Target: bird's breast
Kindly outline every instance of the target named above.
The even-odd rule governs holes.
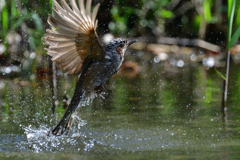
[[[112,67],[115,71],[113,72],[116,73],[119,69],[122,64],[123,60],[123,56],[122,56],[118,54],[112,54],[111,59]]]

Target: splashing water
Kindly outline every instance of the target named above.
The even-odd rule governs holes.
[[[82,140],[79,141],[79,139],[83,139],[88,138],[79,130],[82,126],[86,125],[86,122],[82,120],[77,115],[76,117],[77,123],[78,125],[73,127],[73,132],[75,132],[71,135],[66,136],[66,135],[59,136],[55,136],[51,134],[49,134],[49,130],[53,129],[45,125],[40,125],[40,127],[34,127],[30,125],[28,126],[22,126],[24,133],[26,136],[26,140],[21,142],[20,144],[20,148],[26,150],[26,147],[32,151],[36,152],[37,153],[47,151],[61,151],[66,149],[67,148],[72,148],[71,146],[79,147],[78,150],[84,149],[90,144],[87,144]],[[24,148],[21,147],[25,146]]]
[[[24,134],[19,137],[15,142],[15,148],[11,150],[16,150],[22,152],[33,152],[37,153],[50,152],[60,152],[58,151],[71,152],[75,151],[80,152],[87,152],[92,151],[99,148],[105,147],[106,144],[104,144],[96,139],[91,131],[81,128],[87,124],[86,121],[82,120],[79,116],[75,115],[74,124],[71,129],[71,131],[68,135],[56,136],[49,134],[52,129],[53,125],[46,124],[41,122],[38,127],[33,124],[25,126],[26,125],[19,124],[20,128],[24,131]],[[78,108],[87,105],[92,102],[93,99],[98,96],[104,99],[104,91],[100,94],[96,95],[98,94],[93,93],[88,97],[80,103]],[[17,135],[13,135],[9,138],[12,139]]]

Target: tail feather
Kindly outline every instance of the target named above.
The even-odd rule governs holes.
[[[67,135],[69,132],[73,122],[74,117],[74,113],[76,109],[79,105],[79,104],[84,103],[85,98],[86,100],[86,95],[84,90],[82,87],[84,79],[85,76],[88,70],[88,69],[92,62],[85,61],[83,64],[84,67],[85,65],[84,69],[79,78],[74,92],[73,98],[72,98],[70,103],[63,117],[57,126],[52,130],[52,134],[55,135],[59,136],[65,133]]]
[[[52,134],[55,135],[59,136],[65,133],[67,135],[71,128],[74,117],[74,113],[76,109],[80,103],[83,98],[84,100],[82,88],[81,86],[82,82],[81,77],[77,84],[73,97],[63,117],[56,127],[52,130]]]
[[[64,134],[65,131],[67,136],[72,124],[74,112],[73,114],[70,110],[70,113],[69,110],[67,110],[63,117],[56,127],[52,130],[52,134],[55,135],[59,136],[63,134]]]

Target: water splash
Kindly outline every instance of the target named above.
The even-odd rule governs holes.
[[[44,125],[40,125],[39,127],[35,127],[30,125],[28,126],[22,126],[23,131],[24,129],[24,133],[26,136],[26,140],[22,141],[19,145],[20,149],[25,150],[28,148],[30,150],[37,153],[41,152],[52,151],[61,151],[72,148],[78,147],[78,150],[84,150],[84,148],[90,144],[86,142],[85,143],[86,136],[81,132],[80,128],[86,124],[86,122],[82,120],[78,117],[76,115],[77,124],[79,125],[74,126],[73,129],[73,134],[68,135],[56,136],[48,133],[53,129],[48,126]],[[25,146],[24,148],[22,147]]]

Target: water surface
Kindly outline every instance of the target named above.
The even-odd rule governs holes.
[[[116,76],[106,85],[105,92],[91,103],[77,110],[77,117],[69,135],[56,137],[52,135],[46,136],[49,130],[53,128],[60,119],[64,112],[61,101],[64,94],[72,96],[74,89],[74,81],[73,77],[59,76],[59,107],[57,110],[57,117],[52,117],[51,112],[51,92],[48,81],[29,82],[23,85],[24,78],[12,79],[0,79],[0,119],[1,123],[0,128],[0,159],[105,159],[224,159],[240,159],[240,153],[239,104],[240,88],[238,82],[240,77],[239,66],[235,65],[232,66],[230,84],[227,121],[224,122],[221,111],[222,80],[211,67],[209,70],[202,66],[197,64],[181,67],[173,67],[160,63],[154,63],[142,69],[137,76],[130,78],[120,74]]]

